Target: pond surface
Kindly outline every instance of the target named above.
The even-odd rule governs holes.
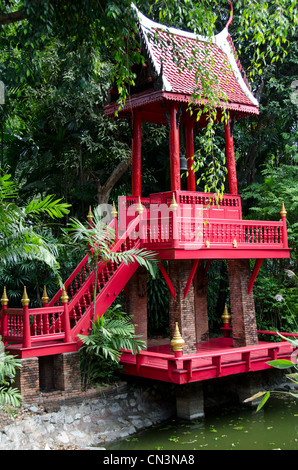
[[[208,413],[203,421],[188,422],[177,420],[171,420],[160,426],[153,426],[149,429],[136,434],[125,440],[111,445],[106,450],[168,450],[175,451],[180,450],[184,451],[197,450],[298,450],[298,402],[290,399],[280,399],[275,397],[270,399],[262,410],[257,413],[255,409],[240,406],[226,408]]]

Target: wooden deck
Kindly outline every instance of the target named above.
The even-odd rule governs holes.
[[[135,356],[128,352],[123,352],[120,363],[123,367],[125,374],[158,380],[172,383],[181,384],[211,379],[235,374],[253,372],[271,368],[266,362],[275,359],[290,359],[293,349],[289,342],[283,341],[278,343],[259,341],[258,345],[239,348],[233,347],[233,339],[222,337],[198,344],[196,354],[190,354],[177,357],[171,352],[169,342],[158,345],[151,346],[149,345],[148,349]]]

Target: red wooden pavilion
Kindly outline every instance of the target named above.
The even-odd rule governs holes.
[[[160,260],[159,266],[169,289],[169,305],[170,339],[154,346],[148,339],[147,350],[135,356],[125,351],[121,360],[125,373],[180,384],[195,382],[222,376],[266,369],[268,360],[274,358],[290,358],[292,349],[287,342],[266,342],[258,340],[253,293],[253,285],[264,258],[289,258],[290,254],[287,238],[286,211],[282,205],[281,222],[242,220],[241,197],[238,193],[233,138],[233,126],[238,119],[259,113],[258,103],[253,95],[236,54],[228,28],[231,20],[223,31],[211,39],[161,25],[150,20],[136,10],[140,39],[145,60],[144,65],[135,66],[137,81],[124,106],[119,109],[117,88],[111,89],[111,101],[105,108],[106,116],[132,120],[133,126],[132,161],[132,196],[122,196],[119,201],[119,227],[116,212],[110,225],[119,229],[119,236],[111,250],[117,251],[133,247],[147,247],[158,253]],[[63,368],[57,358],[77,351],[80,347],[77,334],[89,334],[92,318],[94,275],[86,256],[65,283],[65,289],[58,292],[50,302],[45,291],[43,298],[43,308],[31,309],[25,288],[22,309],[9,309],[6,290],[3,294],[0,331],[8,350],[25,360],[30,358],[31,377],[49,369],[48,358],[52,358],[51,369]],[[229,187],[229,194],[221,195],[197,192],[193,162],[196,129],[206,127],[208,118],[203,109],[208,100],[204,93],[203,81],[197,80],[197,71],[202,66],[214,79],[217,123],[225,126],[226,152]],[[133,315],[137,331],[147,342],[147,308],[146,275],[136,262],[130,265],[99,262],[98,294],[96,300],[96,316],[101,317],[124,287],[128,297],[127,304],[129,313]],[[143,196],[141,190],[141,142],[143,121],[168,126],[171,187],[165,192]],[[218,259],[228,260],[232,328],[230,328],[230,316],[225,310],[223,338],[209,339],[207,303],[208,271],[211,261]],[[185,130],[187,167],[187,190],[181,190],[179,129]],[[183,58],[193,57],[192,69],[183,66]],[[200,100],[194,98],[193,94],[196,89],[201,92]],[[72,374],[68,374],[69,387],[73,389]],[[250,270],[250,260],[255,260],[253,271]],[[229,116],[227,120],[223,117],[226,110]],[[172,51],[180,51],[178,58]],[[162,262],[167,260],[168,270]]]

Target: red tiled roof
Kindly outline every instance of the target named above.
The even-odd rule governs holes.
[[[258,103],[252,94],[246,79],[242,75],[242,68],[239,61],[235,56],[235,49],[227,28],[210,40],[192,33],[181,31],[161,25],[150,20],[137,11],[139,22],[139,29],[148,60],[156,75],[161,78],[163,91],[191,96],[196,90],[201,93],[201,98],[206,98],[207,94],[204,90],[203,84],[204,76],[209,76],[212,83],[212,92],[221,99],[220,107],[224,106],[223,101],[227,100],[229,109],[243,109],[252,113],[258,113]],[[186,65],[188,60],[192,60],[192,66]],[[200,74],[200,67],[204,68],[203,75]]]

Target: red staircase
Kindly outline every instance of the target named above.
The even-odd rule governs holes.
[[[93,318],[93,302],[95,278],[95,266],[90,264],[88,255],[86,255],[64,284],[65,290],[60,289],[49,303],[44,302],[43,308],[29,308],[29,300],[26,296],[26,291],[22,300],[23,309],[7,308],[8,299],[2,298],[2,309],[0,319],[0,333],[4,342],[7,346],[6,350],[22,358],[45,356],[79,350],[80,344],[77,334],[83,334],[87,335],[90,331]],[[97,266],[97,292],[95,306],[95,317],[100,318],[111,305],[139,266],[137,261],[128,264],[124,262],[120,264],[113,262],[104,262],[100,261]],[[137,216],[125,232],[111,247],[111,252],[121,252],[140,248],[141,239],[129,236],[137,230],[141,216]]]

